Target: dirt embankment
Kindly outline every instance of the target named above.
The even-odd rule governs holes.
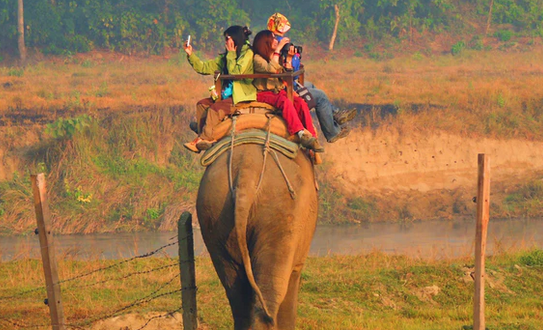
[[[508,198],[527,184],[542,177],[543,169],[543,142],[538,142],[516,139],[505,140],[468,137],[440,132],[430,133],[423,130],[418,131],[400,132],[392,127],[373,129],[357,127],[346,138],[328,146],[324,155],[325,165],[324,178],[338,196],[344,196],[344,207],[340,210],[347,212],[347,222],[446,219],[476,216],[476,207],[472,200],[477,194],[478,153],[485,153],[490,157],[491,195],[491,217],[540,216],[540,211],[533,208],[525,209],[510,206]],[[333,219],[338,210],[327,215]],[[345,222],[341,217],[331,221]]]
[[[375,131],[356,129],[348,137],[327,147],[324,159],[332,164],[327,175],[334,179],[336,187],[348,195],[356,195],[362,193],[381,193],[393,191],[404,193],[411,191],[426,193],[435,190],[452,190],[460,188],[475,188],[477,183],[477,155],[482,152],[490,157],[492,181],[500,182],[509,180],[531,178],[538,172],[543,170],[543,142],[533,142],[522,140],[504,140],[468,138],[444,133],[430,134],[414,132],[401,134],[393,130],[381,130]]]
[[[329,214],[322,214],[321,221],[334,223],[336,222],[387,221],[446,218],[475,215],[475,206],[471,200],[476,195],[477,175],[477,154],[485,153],[490,156],[491,172],[491,202],[497,206],[490,209],[497,216],[522,216],[503,207],[504,199],[522,184],[540,177],[543,172],[543,143],[524,140],[503,140],[483,138],[473,138],[439,132],[433,133],[421,131],[400,132],[390,126],[372,129],[359,126],[354,128],[349,136],[333,144],[327,144],[324,156],[325,163],[317,169],[322,185],[326,184],[340,199]],[[3,140],[0,144],[0,181],[11,180],[16,171],[24,172],[25,158],[40,142],[43,129],[41,125],[23,127],[2,127]],[[326,202],[326,193],[323,189],[321,199]],[[331,214],[337,214],[338,219],[328,219]]]

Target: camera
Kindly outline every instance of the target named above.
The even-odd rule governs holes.
[[[286,58],[289,54],[289,51],[292,46],[295,54],[299,54],[301,59],[301,55],[303,51],[303,50],[302,46],[296,46],[292,43],[288,43],[284,45],[280,52],[282,56]]]
[[[292,70],[297,71],[300,65],[301,56],[303,49],[301,46],[296,46],[291,43],[286,43],[283,47],[280,52],[280,64],[288,70]],[[293,54],[288,54],[292,46]]]

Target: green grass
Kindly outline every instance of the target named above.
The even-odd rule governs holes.
[[[70,119],[61,119],[47,126],[43,140],[26,154],[27,168],[24,173],[16,173],[12,179],[0,182],[0,233],[26,233],[33,230],[34,221],[29,174],[44,171],[47,177],[51,208],[60,232],[81,232],[158,229],[165,221],[176,222],[166,218],[177,214],[165,211],[186,208],[193,199],[203,170],[191,155],[184,151],[180,142],[189,138],[186,131],[178,130],[179,120],[185,116],[182,109],[170,110],[154,110],[126,115],[116,115],[103,119],[95,118],[85,115]]]
[[[520,186],[517,190],[507,195],[504,202],[504,206],[507,211],[516,214],[520,214],[526,217],[538,216],[540,211],[543,207],[543,179],[536,179]]]
[[[435,330],[467,329],[472,325],[473,283],[469,274],[473,270],[473,261],[467,258],[447,260],[423,260],[374,252],[367,255],[316,257],[309,258],[302,276],[302,285],[299,300],[297,329],[354,329]],[[543,322],[541,294],[543,290],[543,250],[533,250],[498,255],[487,258],[487,272],[485,293],[486,305],[486,324],[489,330],[537,330]],[[176,263],[174,258],[150,258],[123,264],[62,285],[63,301],[67,318],[72,323],[90,320],[118,309],[154,291],[172,279],[178,272],[177,265],[167,269],[110,281],[98,285],[94,283],[124,276],[137,271],[145,271]],[[199,315],[200,324],[212,329],[232,328],[229,308],[224,292],[208,257],[199,257],[196,262]],[[0,296],[7,296],[43,285],[41,264],[35,260],[20,260],[2,263],[0,269]],[[42,302],[45,292],[41,290],[14,300],[0,300],[0,308],[5,319],[24,317],[26,324],[43,323],[47,318],[47,309]],[[110,260],[75,261],[65,257],[59,260],[60,278],[68,278],[116,263]],[[153,311],[164,312],[179,308],[180,298],[176,293],[124,312],[146,314]],[[175,279],[160,292],[179,289],[179,279]]]

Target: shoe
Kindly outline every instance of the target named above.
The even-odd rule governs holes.
[[[300,138],[300,144],[304,147],[312,150],[315,152],[324,152],[324,148],[320,145],[318,141],[308,130],[304,129],[304,131],[301,137]]]
[[[350,129],[346,126],[342,126],[340,132],[329,140],[328,139],[328,143],[333,143],[342,138],[344,138],[349,135],[350,131]]]
[[[200,149],[198,149],[197,144],[198,142],[203,141],[200,137],[197,137],[197,138],[190,142],[184,144],[184,147],[191,151],[196,153],[200,153]]]
[[[198,129],[198,123],[193,121],[192,120],[189,124],[189,128],[194,132],[197,134],[199,134]]]
[[[357,113],[357,109],[355,108],[351,108],[353,109],[347,109],[339,110],[335,113],[333,115],[334,120],[340,125],[342,125],[349,121],[353,120]]]
[[[212,147],[217,141],[218,140],[211,140],[213,141],[201,139],[196,143],[196,147],[200,150],[206,150]]]

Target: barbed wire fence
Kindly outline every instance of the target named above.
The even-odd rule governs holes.
[[[155,290],[142,297],[136,299],[131,303],[110,312],[92,317],[82,321],[77,321],[63,325],[68,328],[82,329],[96,322],[120,315],[120,313],[162,297],[175,294],[180,293],[182,289],[172,290],[165,292],[160,292],[174,283],[175,280],[179,280],[180,273],[176,273],[172,278],[161,285]],[[163,246],[149,253],[137,256],[117,262],[109,266],[103,267],[66,279],[60,281],[55,284],[63,284],[81,279],[92,275],[96,273],[105,271],[126,263],[139,259],[149,257],[170,246],[179,244],[175,242]],[[77,284],[69,287],[69,289],[82,288],[101,285],[113,281],[121,281],[128,278],[139,275],[144,275],[163,270],[179,266],[178,262],[160,266],[143,271],[138,271],[107,279],[86,284]],[[51,327],[51,323],[37,324],[27,324],[19,320],[6,318],[5,316],[0,316],[0,321],[20,329],[25,329]],[[46,287],[42,286],[33,289],[21,291],[19,293],[7,296],[0,296],[0,302],[8,300],[16,301],[18,297],[19,299],[33,293],[38,292],[42,293],[46,291]],[[162,317],[166,317],[180,311],[181,307],[163,315],[150,318],[145,325],[146,327],[153,320]]]
[[[14,304],[28,303],[29,299],[33,304],[42,302],[49,307],[51,322],[35,323],[28,323],[19,313],[0,313],[0,329],[37,329],[50,328],[54,330],[75,329],[88,329],[98,322],[120,316],[141,306],[146,306],[152,302],[177,295],[179,302],[176,307],[161,314],[148,317],[139,328],[125,328],[132,330],[142,330],[158,319],[172,317],[177,313],[183,312],[183,328],[193,330],[197,328],[195,295],[197,290],[195,283],[192,217],[189,212],[184,212],[181,216],[178,223],[179,229],[178,235],[171,237],[170,242],[152,251],[116,262],[60,280],[56,276],[56,260],[47,260],[45,254],[49,253],[49,257],[54,256],[52,236],[45,240],[46,244],[41,246],[46,285],[24,290],[14,293],[2,295],[0,290],[0,305],[8,303]],[[161,278],[170,277],[152,290],[138,298],[133,298],[128,302],[104,312],[82,317],[71,315],[67,323],[64,317],[60,293],[60,286],[66,292],[73,293],[79,289],[93,287],[102,288],[107,283],[121,283],[138,276],[145,276],[151,274],[160,274]],[[175,262],[163,263],[169,261],[167,258],[160,259],[162,264],[149,269],[132,271],[122,273],[122,268],[142,259],[153,257],[165,252],[165,248],[179,246],[179,257]],[[42,235],[51,235],[47,221],[48,209],[44,200],[39,204],[45,208],[43,213],[37,211],[38,227],[36,233],[40,232],[40,243],[44,242]],[[101,273],[111,273],[115,274],[104,279],[93,279]],[[44,180],[39,174],[37,180]],[[35,193],[35,202],[39,195]],[[164,270],[169,272],[165,277]],[[45,292],[47,298],[42,298]],[[76,297],[72,293],[71,298]]]

